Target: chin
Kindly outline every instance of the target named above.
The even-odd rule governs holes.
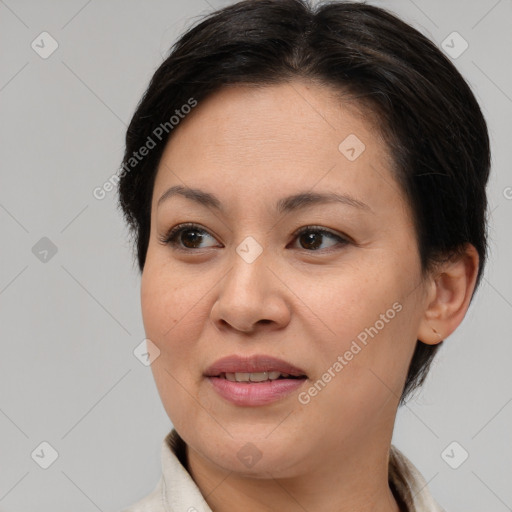
[[[270,440],[261,434],[252,436],[245,426],[243,436],[235,436],[233,432],[233,438],[227,436],[221,441],[204,446],[204,454],[211,460],[224,469],[247,477],[264,479],[277,474],[281,476],[291,476],[290,468],[298,462],[290,458],[290,454],[297,456],[296,451],[288,444],[292,442],[290,438],[282,440],[277,436]]]

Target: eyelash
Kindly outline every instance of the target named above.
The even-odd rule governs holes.
[[[171,245],[174,249],[188,252],[201,250],[201,248],[187,248],[179,246],[179,241],[175,239],[184,231],[189,230],[193,230],[213,236],[198,225],[193,223],[183,223],[172,228],[163,236],[159,237],[159,241],[164,245]],[[338,246],[345,246],[353,242],[347,237],[341,236],[322,227],[312,225],[303,227],[296,231],[293,236],[295,240],[304,233],[313,232],[328,236],[338,241]],[[337,246],[333,246],[326,249],[315,249],[311,250],[307,249],[301,249],[308,252],[324,252],[332,250]]]

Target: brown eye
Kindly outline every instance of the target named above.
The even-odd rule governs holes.
[[[332,232],[322,228],[316,228],[312,226],[303,229],[297,233],[296,237],[300,244],[301,248],[312,251],[320,250],[325,238],[329,238],[335,242],[324,248],[332,247],[340,244],[345,245],[349,243],[346,239]]]
[[[318,249],[322,242],[323,234],[308,232],[309,233],[304,233],[300,235],[299,239],[303,247],[307,249],[311,249],[315,250]]]
[[[210,247],[213,245],[201,247],[201,243],[209,237],[213,239],[213,237],[205,230],[194,224],[183,224],[176,226],[169,231],[167,235],[160,239],[161,243],[165,245],[170,245],[178,249],[188,250],[189,249],[200,249],[206,247]]]
[[[197,248],[196,244],[200,244],[203,239],[203,235],[201,234],[199,230],[188,228],[190,229],[185,229],[180,232],[180,242],[182,242],[185,247],[190,248]]]

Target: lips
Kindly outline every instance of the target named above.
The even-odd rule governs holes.
[[[218,360],[209,367],[204,374],[209,385],[214,392],[223,399],[238,407],[253,407],[266,406],[292,397],[301,387],[305,386],[308,378],[304,370],[280,359],[267,355],[240,356],[232,355]],[[286,374],[280,376],[276,379],[277,374]]]
[[[256,373],[276,371],[281,373],[288,374],[295,377],[307,377],[305,371],[283,360],[267,355],[240,356],[236,355],[232,355],[220,359],[213,363],[203,374],[207,377],[217,377],[227,373]]]

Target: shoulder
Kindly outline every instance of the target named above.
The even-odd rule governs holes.
[[[390,453],[389,478],[395,488],[403,501],[407,506],[407,510],[411,512],[445,512],[443,508],[436,502],[431,494],[426,481],[422,475],[410,460],[395,446],[391,445]]]
[[[212,512],[187,469],[186,445],[174,428],[163,440],[161,447],[161,463],[162,471],[160,479],[152,492],[142,499],[119,512],[170,512],[175,511]]]

